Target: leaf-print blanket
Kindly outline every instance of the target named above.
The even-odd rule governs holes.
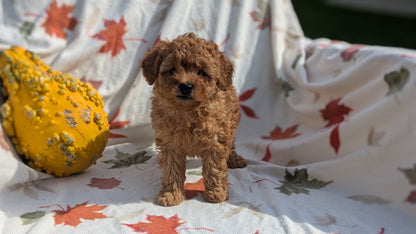
[[[143,0],[131,1],[93,0],[39,0],[33,1],[3,0],[0,6],[0,49],[4,50],[13,45],[19,45],[36,53],[56,70],[70,73],[95,87],[103,96],[112,131],[103,158],[83,173],[64,178],[57,178],[32,170],[19,159],[4,133],[0,130],[0,233],[283,233],[414,233],[416,229],[416,57],[416,51],[367,45],[357,45],[325,39],[308,39],[304,35],[289,0],[211,0]],[[235,65],[234,85],[238,91],[242,115],[236,142],[237,151],[250,161],[246,168],[229,171],[230,200],[220,204],[207,203],[202,198],[203,186],[200,161],[191,158],[187,163],[186,201],[175,207],[163,208],[154,202],[161,187],[161,172],[153,146],[153,133],[149,119],[151,88],[144,80],[139,67],[142,56],[160,40],[173,38],[189,31],[209,40],[214,40]]]

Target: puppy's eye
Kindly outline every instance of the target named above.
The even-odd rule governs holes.
[[[174,67],[172,68],[168,71],[170,75],[174,75],[174,74],[176,70]]]
[[[197,75],[200,76],[206,77],[208,75],[202,70],[198,70]]]

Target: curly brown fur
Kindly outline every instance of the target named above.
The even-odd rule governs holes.
[[[186,164],[186,156],[199,156],[202,160],[205,191],[203,195],[204,199],[209,202],[222,202],[228,198],[228,191],[227,172],[228,168],[241,168],[247,165],[247,161],[234,151],[233,143],[240,116],[238,100],[235,89],[232,85],[233,65],[218,48],[215,42],[197,38],[192,32],[178,37],[172,41],[161,41],[149,52],[145,55],[142,64],[143,73],[148,83],[154,85],[151,116],[152,120],[152,126],[155,131],[155,139],[159,152],[158,162],[163,170],[162,187],[157,200],[161,206],[171,206],[179,204],[184,200],[184,187]]]

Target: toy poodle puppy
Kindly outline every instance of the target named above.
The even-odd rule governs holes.
[[[153,86],[152,112],[151,112],[152,126],[155,132],[155,141],[159,151],[158,163],[163,170],[162,185],[157,201],[161,206],[171,206],[179,204],[184,200],[184,186],[187,156],[199,156],[202,161],[202,172],[205,189],[203,196],[205,201],[218,203],[228,199],[228,189],[227,172],[228,168],[241,168],[247,165],[246,160],[235,152],[233,143],[240,116],[238,98],[232,83],[232,78],[234,70],[233,64],[227,59],[214,42],[198,38],[192,33],[187,33],[171,41],[161,41],[150,51],[144,57],[141,64],[143,74],[149,84]]]

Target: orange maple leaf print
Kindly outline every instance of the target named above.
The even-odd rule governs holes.
[[[270,136],[263,136],[262,138],[266,140],[282,140],[292,138],[294,138],[300,135],[300,133],[294,133],[296,132],[299,125],[294,125],[288,128],[284,131],[283,132],[281,127],[277,125],[275,129],[270,133]]]
[[[205,191],[205,187],[203,182],[203,178],[202,178],[197,181],[198,182],[192,183],[185,183],[184,187],[185,191],[185,195],[186,199],[191,199],[195,197],[200,193],[202,193]]]
[[[73,30],[77,24],[77,20],[69,16],[72,12],[74,8],[74,5],[66,5],[64,4],[60,7],[58,7],[56,0],[51,3],[49,8],[46,13],[47,13],[47,17],[45,21],[41,26],[44,27],[46,32],[51,36],[55,36],[59,38],[66,39],[66,35],[64,29]]]
[[[122,224],[129,227],[134,230],[132,231],[139,232],[144,232],[150,234],[174,234],[178,233],[175,229],[186,222],[181,223],[180,220],[177,215],[175,215],[169,218],[166,218],[163,216],[147,215],[147,223],[143,222],[139,222],[135,224]]]
[[[120,53],[121,51],[126,49],[125,45],[123,41],[123,36],[127,31],[125,28],[127,24],[122,15],[118,23],[114,20],[108,20],[104,19],[104,25],[106,29],[102,30],[96,34],[91,37],[96,39],[106,41],[106,45],[105,43],[100,49],[99,52],[102,53],[106,53],[111,52],[111,56],[112,58]]]
[[[289,127],[283,131],[281,127],[278,124],[273,131],[271,131],[269,136],[262,136],[262,139],[267,140],[283,140],[297,137],[302,134],[300,133],[296,133],[297,129],[299,125],[294,125],[290,127]],[[262,160],[263,161],[269,162],[272,156],[271,150],[270,149],[271,143],[266,146],[266,153]]]
[[[93,205],[87,206],[88,201],[81,204],[77,204],[76,206],[72,207],[68,205],[66,211],[65,209],[59,210],[53,210],[55,213],[54,218],[55,226],[60,224],[67,225],[74,227],[77,227],[81,223],[81,219],[90,220],[108,218],[104,213],[97,213],[108,206]]]

